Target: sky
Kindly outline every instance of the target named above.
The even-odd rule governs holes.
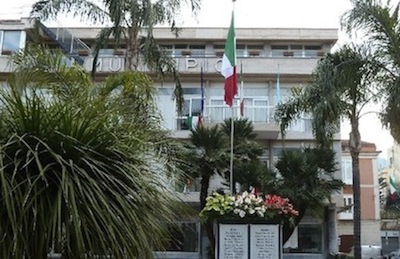
[[[340,28],[340,17],[343,13],[351,8],[350,0],[236,0],[234,5],[235,17],[235,26],[243,28],[259,27],[276,28]],[[190,10],[183,10],[180,21],[180,26],[197,27],[228,27],[229,25],[233,5],[231,0],[202,0],[202,7],[201,11],[196,18],[190,15]],[[376,113],[369,113],[362,117],[360,125],[361,137],[363,141],[371,142],[376,144],[378,150],[382,151],[381,157],[386,158],[387,151],[393,144],[393,140],[388,131],[383,129]],[[9,19],[14,18],[27,17],[31,6],[36,0],[2,0],[0,12],[0,19]],[[62,24],[70,26],[82,26],[83,24],[75,21],[70,18],[66,19],[59,19]],[[342,138],[348,139],[350,129],[349,124],[344,122],[342,125]],[[339,37],[338,46],[348,41],[348,36],[339,30]],[[368,112],[379,110],[379,106],[370,106]]]

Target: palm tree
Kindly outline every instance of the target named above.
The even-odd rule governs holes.
[[[285,221],[283,225],[283,244],[289,239],[295,228],[303,218],[307,211],[310,211],[316,215],[321,215],[321,209],[323,212],[325,200],[330,200],[332,192],[340,190],[343,185],[342,181],[334,178],[334,174],[337,170],[337,166],[333,150],[324,148],[305,148],[304,150],[298,151],[283,151],[275,166],[280,176],[271,181],[262,183],[264,192],[273,193],[289,198],[295,209],[300,213],[294,220],[294,222]]]
[[[351,122],[350,143],[350,151],[352,159],[353,183],[354,207],[354,235],[355,255],[358,259],[361,253],[360,240],[360,212],[360,181],[359,154],[362,146],[359,128],[359,120],[362,115],[363,107],[378,97],[376,90],[370,85],[376,76],[377,66],[368,59],[368,50],[348,46],[344,46],[333,54],[329,54],[319,62],[314,72],[311,85],[302,89],[295,89],[293,97],[286,103],[277,106],[276,119],[281,123],[281,129],[284,131],[292,121],[299,117],[303,113],[308,113],[312,115],[312,128],[318,144],[322,147],[329,148],[331,144],[332,137],[339,131],[339,123],[341,119],[347,119]]]
[[[400,141],[400,130],[399,119],[400,109],[398,102],[400,95],[400,40],[399,27],[400,29],[399,12],[400,3],[393,4],[390,0],[384,4],[380,1],[376,0],[352,0],[353,8],[344,14],[342,18],[342,27],[351,33],[360,30],[366,45],[370,49],[372,58],[375,63],[380,65],[379,75],[376,79],[376,85],[381,87],[381,91],[385,94],[382,100],[383,109],[381,114],[381,118],[384,125],[388,127],[394,139],[398,142]]]
[[[19,53],[15,60],[15,73],[8,80],[10,87],[1,90],[0,153],[1,170],[0,175],[0,253],[2,258],[46,258],[50,252],[60,253],[67,258],[86,258],[98,255],[119,258],[152,258],[153,249],[163,249],[163,244],[168,241],[170,228],[180,207],[173,191],[168,184],[166,174],[169,167],[165,166],[168,157],[159,148],[169,143],[156,143],[154,134],[163,132],[155,126],[148,130],[145,117],[135,120],[136,111],[129,110],[134,115],[129,117],[124,102],[119,108],[116,104],[136,96],[137,89],[152,89],[151,81],[145,76],[124,74],[121,80],[111,79],[105,86],[92,85],[88,74],[79,67],[67,68],[60,53],[53,55],[45,49],[33,50],[29,48],[23,53]],[[148,100],[141,91],[137,114],[148,111],[146,99],[151,111],[152,101],[150,90]],[[116,88],[110,86],[114,80],[119,83],[120,91],[108,91]]]
[[[183,94],[180,83],[178,72],[175,67],[175,63],[169,54],[157,44],[154,38],[153,33],[154,26],[158,25],[169,24],[173,32],[178,36],[177,19],[182,9],[187,5],[193,13],[197,13],[200,7],[200,0],[158,0],[154,1],[150,0],[141,1],[135,0],[104,0],[100,1],[100,5],[95,5],[92,1],[86,0],[41,0],[34,4],[31,14],[35,17],[39,17],[43,19],[54,17],[61,13],[72,13],[73,15],[92,22],[109,22],[110,26],[103,29],[98,36],[95,47],[95,57],[93,63],[93,72],[96,68],[98,53],[101,48],[110,44],[116,48],[126,45],[125,58],[125,69],[130,70],[137,70],[139,65],[147,67],[163,78],[166,73],[172,76],[176,84],[175,95],[177,102],[178,110],[181,111],[183,103]]]
[[[208,195],[211,176],[218,174],[222,177],[227,168],[226,159],[227,155],[226,148],[226,140],[218,125],[211,127],[206,127],[201,125],[192,130],[190,138],[191,145],[187,156],[188,165],[187,170],[188,175],[192,178],[200,178],[200,209],[204,208],[206,203],[206,199]],[[211,251],[213,252],[215,245],[215,241],[212,222],[205,222],[204,224],[210,244]]]
[[[241,190],[249,190],[250,187],[260,187],[260,176],[267,167],[261,162],[260,157],[263,153],[263,147],[256,141],[257,136],[251,121],[246,118],[234,120],[233,141],[234,177],[233,182],[241,184]],[[232,118],[224,120],[221,129],[224,134],[226,139],[230,139],[231,135]],[[229,182],[230,175],[226,175],[225,178]]]

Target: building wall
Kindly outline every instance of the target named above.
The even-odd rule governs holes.
[[[264,120],[254,121],[254,127],[259,139],[265,148],[265,161],[272,165],[279,155],[279,151],[283,148],[282,139],[278,126],[272,119],[273,110],[278,101],[277,90],[279,86],[283,102],[290,93],[290,88],[305,85],[309,82],[312,72],[320,58],[329,51],[337,39],[337,29],[283,29],[253,28],[253,29],[236,29],[237,43],[245,46],[246,53],[238,57],[238,63],[243,69],[243,89],[245,101],[245,116],[253,119],[261,114]],[[227,33],[227,28],[184,28],[177,39],[168,28],[155,28],[154,35],[159,44],[188,44],[204,44],[207,55],[199,57],[191,54],[190,49],[187,55],[181,51],[179,55],[174,55],[184,91],[185,99],[192,108],[202,97],[200,91],[200,75],[203,70],[205,98],[204,123],[218,123],[219,119],[233,116],[220,116],[220,114],[228,114],[232,110],[223,104],[223,79],[220,74],[221,58],[218,54],[222,49],[213,49],[217,45],[224,45]],[[183,129],[181,123],[194,114],[191,110],[182,116],[177,115],[175,102],[172,98],[174,83],[168,79],[162,82],[154,78],[158,93],[157,98],[164,121],[164,127],[172,131],[172,136],[178,138],[185,139],[189,137],[190,132],[187,128]],[[286,136],[285,148],[299,149],[313,145],[313,137],[309,123],[309,117],[305,116],[290,130]],[[299,254],[285,255],[285,258],[324,258],[328,253],[337,251],[336,236],[336,227],[334,220],[330,220],[329,228],[322,224],[321,238],[324,244],[321,254]],[[99,57],[98,80],[102,81],[108,75],[125,70],[122,56],[113,51],[109,53]],[[85,42],[90,49],[100,28],[71,28],[70,32]],[[0,23],[0,30],[13,30],[18,29],[25,30],[22,39],[28,39],[33,36],[33,26],[29,20],[23,20],[16,25],[12,23]],[[9,56],[2,52],[0,47],[0,80],[4,78],[11,73],[10,60]],[[336,134],[334,143],[334,147],[339,161],[341,156],[340,141],[340,134]],[[81,56],[85,68],[91,71],[93,58],[89,55]],[[262,55],[250,56],[249,46],[260,46],[259,50]],[[307,55],[306,46],[320,46],[318,53],[314,50],[311,56]],[[196,192],[194,196],[186,194],[185,202],[198,202],[198,196]],[[220,186],[221,179],[217,177],[211,184],[210,192]],[[234,100],[234,116],[238,116],[239,106],[239,97]],[[287,51],[280,50],[277,56],[273,49],[273,45],[288,47]],[[295,45],[303,47],[303,53],[296,53],[296,49],[290,49]],[[50,36],[43,33],[42,40],[48,42],[52,40]],[[145,72],[150,72],[145,66],[140,65],[138,70]],[[276,85],[278,74],[280,79],[280,85]],[[334,201],[341,203],[340,199],[334,197]],[[313,219],[311,223],[315,224],[318,220]],[[52,28],[53,32],[58,32],[57,28]],[[285,51],[291,55],[282,55]],[[334,216],[335,207],[331,210]],[[52,41],[54,47],[57,43]],[[178,256],[184,256],[181,252]],[[341,177],[339,172],[336,176]]]
[[[380,220],[363,220],[361,223],[361,244],[364,245],[381,245],[380,226]],[[341,221],[338,225],[338,229],[339,237],[343,235],[350,236],[354,235],[353,234],[353,221]]]
[[[364,220],[372,220],[380,217],[377,215],[375,210],[378,205],[379,207],[379,203],[375,205],[375,193],[374,189],[368,186],[366,187],[361,187],[361,198],[360,196],[361,202],[361,219]]]
[[[381,245],[380,232],[380,214],[379,191],[379,187],[377,161],[377,157],[380,153],[376,149],[375,144],[363,142],[363,146],[359,157],[360,173],[360,180],[361,194],[360,198],[361,202],[361,244],[364,245],[373,245],[371,244]],[[344,236],[348,237],[353,235],[353,211],[351,207],[351,214],[345,212],[338,215],[338,229],[339,237]],[[349,151],[348,141],[342,141],[342,160],[351,159]],[[348,183],[343,190],[343,194],[346,197],[352,197],[353,191],[352,185]]]
[[[374,177],[373,173],[374,167],[373,169],[371,162],[372,164],[371,158],[361,156],[360,161],[360,184],[363,185],[369,186],[374,184]]]
[[[400,146],[399,144],[395,142],[392,147],[387,150],[387,154],[389,161],[389,167],[392,168],[393,168],[400,172]]]

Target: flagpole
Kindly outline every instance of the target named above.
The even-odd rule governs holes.
[[[279,104],[281,100],[280,85],[280,66],[278,62],[277,80],[276,85],[276,104]]]
[[[234,193],[234,177],[233,160],[234,154],[233,150],[234,140],[234,107],[232,104],[231,109],[231,130],[230,149],[230,193],[233,197]],[[232,0],[232,14],[234,18],[235,6],[235,1],[237,0]],[[236,67],[236,48],[235,46],[235,65]],[[236,39],[235,38],[235,42],[234,43],[236,47]]]
[[[240,77],[239,75],[240,81],[240,101],[239,106],[240,114],[240,118],[243,118],[244,114],[244,100],[243,81],[243,76],[242,59],[240,62]]]
[[[201,126],[203,122],[204,110],[204,76],[203,67],[203,63],[201,63],[200,81],[201,97],[201,112],[199,116],[198,122],[198,126]]]

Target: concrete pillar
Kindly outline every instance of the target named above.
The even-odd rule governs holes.
[[[338,239],[337,230],[336,211],[336,207],[335,205],[331,205],[328,209],[328,225],[327,223],[328,229],[328,250],[330,254],[338,254]]]

